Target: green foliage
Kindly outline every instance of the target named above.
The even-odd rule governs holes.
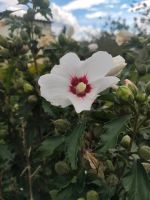
[[[39,146],[39,151],[41,155],[39,156],[42,158],[46,158],[51,156],[58,147],[64,143],[64,138],[62,137],[63,138],[59,137],[53,137],[55,138],[50,138],[48,139],[43,142],[42,143],[40,147]]]
[[[69,160],[72,168],[73,170],[77,169],[78,153],[81,148],[82,140],[84,138],[82,138],[85,128],[85,124],[83,123],[81,124],[79,124],[78,127],[76,127],[74,131],[71,133],[67,139],[67,151],[66,153]]]
[[[111,148],[114,148],[117,144],[118,138],[123,128],[127,123],[130,120],[131,116],[132,115],[128,115],[126,116],[122,116],[118,118],[113,120],[104,126],[105,129],[107,129],[106,133],[103,135],[102,136],[102,141],[103,147],[99,150],[102,152],[104,152]]]
[[[150,189],[149,191],[150,185],[150,180],[143,167],[139,162],[135,162],[132,167],[128,174],[124,179],[123,182],[124,186],[126,190],[129,194],[129,199],[132,200],[138,200],[145,199],[149,200],[150,198]]]
[[[128,29],[127,24],[123,21],[109,21],[106,27],[110,25],[111,33],[104,32],[101,37],[93,38],[93,42],[98,44],[98,50],[107,51],[114,56],[121,55],[125,58],[127,65],[119,76],[120,80],[119,89],[110,89],[103,92],[92,105],[91,111],[82,112],[79,116],[76,114],[74,109],[71,105],[65,108],[55,107],[41,97],[38,84],[39,77],[45,73],[49,73],[53,66],[59,63],[59,59],[66,53],[71,51],[77,53],[81,59],[85,59],[93,54],[88,48],[89,42],[78,42],[66,36],[64,31],[59,35],[57,40],[55,40],[46,46],[39,46],[39,41],[42,37],[42,30],[35,22],[35,16],[40,13],[49,22],[51,16],[51,12],[48,0],[19,0],[18,3],[26,6],[27,11],[22,18],[18,18],[12,15],[13,11],[7,11],[0,13],[0,19],[7,18],[6,22],[10,24],[10,35],[6,38],[0,35],[0,150],[0,199],[4,200],[42,200],[121,200],[125,199],[130,200],[149,200],[150,176],[149,158],[150,154],[149,150],[150,138],[150,94],[149,90],[150,70],[150,37],[142,32],[133,38],[127,43],[119,47],[115,41],[113,31],[122,28]],[[134,84],[133,86],[124,83],[124,79],[130,79]]]

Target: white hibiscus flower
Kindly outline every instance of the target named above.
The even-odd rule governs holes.
[[[118,83],[119,79],[114,76],[107,76],[111,70],[115,67],[114,65],[112,56],[106,52],[100,51],[95,53],[89,58],[82,62],[75,53],[68,53],[60,59],[60,64],[53,67],[50,74],[47,74],[40,77],[38,82],[40,86],[41,96],[43,97],[53,105],[58,106],[65,107],[73,104],[74,107],[77,113],[79,113],[84,110],[90,110],[93,102],[97,97],[99,93],[112,86]]]
[[[118,45],[119,46],[124,45],[122,44],[128,43],[133,36],[133,33],[130,32],[126,30],[122,30],[116,34],[116,42]]]

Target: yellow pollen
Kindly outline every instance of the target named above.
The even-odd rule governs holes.
[[[86,84],[82,82],[78,83],[78,85],[76,87],[76,93],[79,94],[84,92],[86,88]]]

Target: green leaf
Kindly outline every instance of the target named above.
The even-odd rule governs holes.
[[[42,103],[42,107],[45,113],[46,113],[51,117],[55,119],[57,119],[58,118],[60,113],[60,109],[56,107],[51,105],[49,102],[43,101]]]
[[[39,153],[40,151],[40,154],[43,158],[43,156],[46,157],[50,157],[54,152],[64,141],[64,137],[53,137],[48,139],[47,139],[43,142],[42,143],[38,150]]]
[[[146,173],[144,168],[141,164],[141,163],[137,161],[137,162],[134,163],[132,168],[128,174],[123,180],[123,184],[125,189],[128,193],[128,196],[129,200],[150,200],[150,181],[147,174]]]
[[[10,163],[13,159],[14,156],[11,152],[8,145],[4,144],[0,144],[0,169],[3,168],[3,169],[7,169],[9,167]]]
[[[55,195],[55,200],[72,200],[77,199],[73,196],[75,196],[74,193],[74,191],[75,193],[74,188],[72,184],[69,186],[57,193],[56,197]]]
[[[82,123],[78,125],[69,136],[67,139],[67,156],[70,162],[71,166],[71,167],[73,170],[77,169],[78,153],[79,150],[81,146],[81,138],[84,132],[85,128],[85,123]]]
[[[107,130],[105,134],[103,135],[102,136],[103,145],[101,149],[97,150],[100,152],[104,152],[111,148],[114,148],[116,146],[118,137],[122,130],[122,129],[125,125],[130,119],[131,117],[131,115],[127,115],[125,116],[124,116],[114,119],[105,125],[104,128],[108,129]]]

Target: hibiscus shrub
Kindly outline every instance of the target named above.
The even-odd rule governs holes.
[[[7,200],[91,200],[150,200],[150,83],[150,55],[149,36],[144,35],[132,36],[128,42],[119,47],[115,42],[113,34],[103,34],[103,48],[99,39],[95,39],[98,45],[97,53],[93,53],[86,42],[79,43],[68,37],[63,33],[59,36],[58,40],[45,47],[39,47],[38,42],[41,36],[38,26],[35,31],[34,19],[37,13],[42,14],[46,19],[50,12],[48,8],[48,1],[40,0],[32,2],[19,0],[20,4],[28,5],[28,10],[21,21],[14,17],[8,12],[4,12],[1,16],[5,16],[11,24],[11,35],[7,38],[0,36],[0,105],[1,109],[0,122],[0,200]],[[20,30],[20,35],[13,34],[16,28]]]

